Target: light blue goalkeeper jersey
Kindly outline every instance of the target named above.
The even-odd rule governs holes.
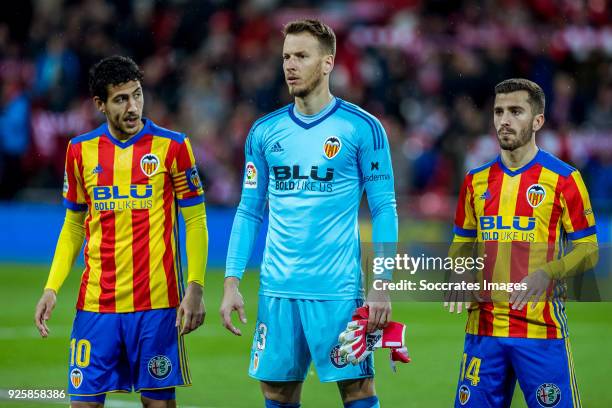
[[[358,210],[365,189],[372,217],[374,242],[397,242],[397,218],[392,165],[386,133],[376,118],[355,105],[334,97],[329,105],[312,118],[299,115],[292,103],[255,121],[246,140],[245,151],[246,160],[241,201],[233,224],[227,258],[226,275],[241,278],[250,256],[264,213],[266,200],[269,204],[269,225],[261,269],[260,293],[269,296],[301,299],[332,300],[356,299],[363,296],[358,221]]]

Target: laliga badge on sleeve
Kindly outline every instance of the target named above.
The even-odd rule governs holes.
[[[247,162],[245,170],[244,188],[255,189],[257,188],[257,169],[253,162]]]

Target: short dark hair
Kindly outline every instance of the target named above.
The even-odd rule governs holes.
[[[535,82],[522,78],[513,78],[502,81],[495,86],[495,94],[503,94],[521,91],[525,91],[529,94],[528,101],[534,114],[543,114],[545,109],[545,95],[541,87]]]
[[[94,65],[89,72],[89,90],[92,97],[98,96],[101,100],[106,101],[108,96],[108,85],[114,86],[131,81],[137,81],[142,82],[143,78],[143,73],[135,62],[130,57],[115,55],[103,59]]]
[[[321,47],[324,51],[334,56],[336,52],[336,37],[333,31],[329,26],[318,20],[312,19],[303,19],[287,23],[283,29],[283,35],[286,36],[289,34],[297,34],[305,32],[309,33],[315,37],[318,40]]]

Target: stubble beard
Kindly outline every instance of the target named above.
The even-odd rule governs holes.
[[[112,118],[111,123],[116,130],[120,132],[121,136],[124,136],[128,138],[136,135],[139,131],[137,127],[133,129],[126,126],[121,115],[116,117]],[[142,121],[142,116],[138,115],[138,119],[136,120]]]
[[[502,150],[513,151],[519,148],[528,144],[531,139],[531,132],[529,128],[522,128],[519,133],[519,137],[515,139],[508,142],[505,142],[502,138],[498,132],[498,140],[500,144],[500,147]]]
[[[291,96],[301,98],[305,98],[317,88],[321,83],[323,79],[322,71],[319,66],[313,73],[306,84],[301,88],[293,88],[289,87],[289,92]]]

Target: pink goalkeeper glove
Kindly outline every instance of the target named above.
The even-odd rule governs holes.
[[[357,308],[353,316],[353,320],[348,323],[346,329],[339,335],[340,349],[340,353],[346,356],[347,360],[355,366],[364,360],[377,348],[390,348],[392,368],[395,369],[395,361],[406,363],[411,361],[404,343],[405,325],[397,322],[389,322],[385,328],[381,330],[377,330],[371,333],[366,333],[369,311],[367,307]]]

